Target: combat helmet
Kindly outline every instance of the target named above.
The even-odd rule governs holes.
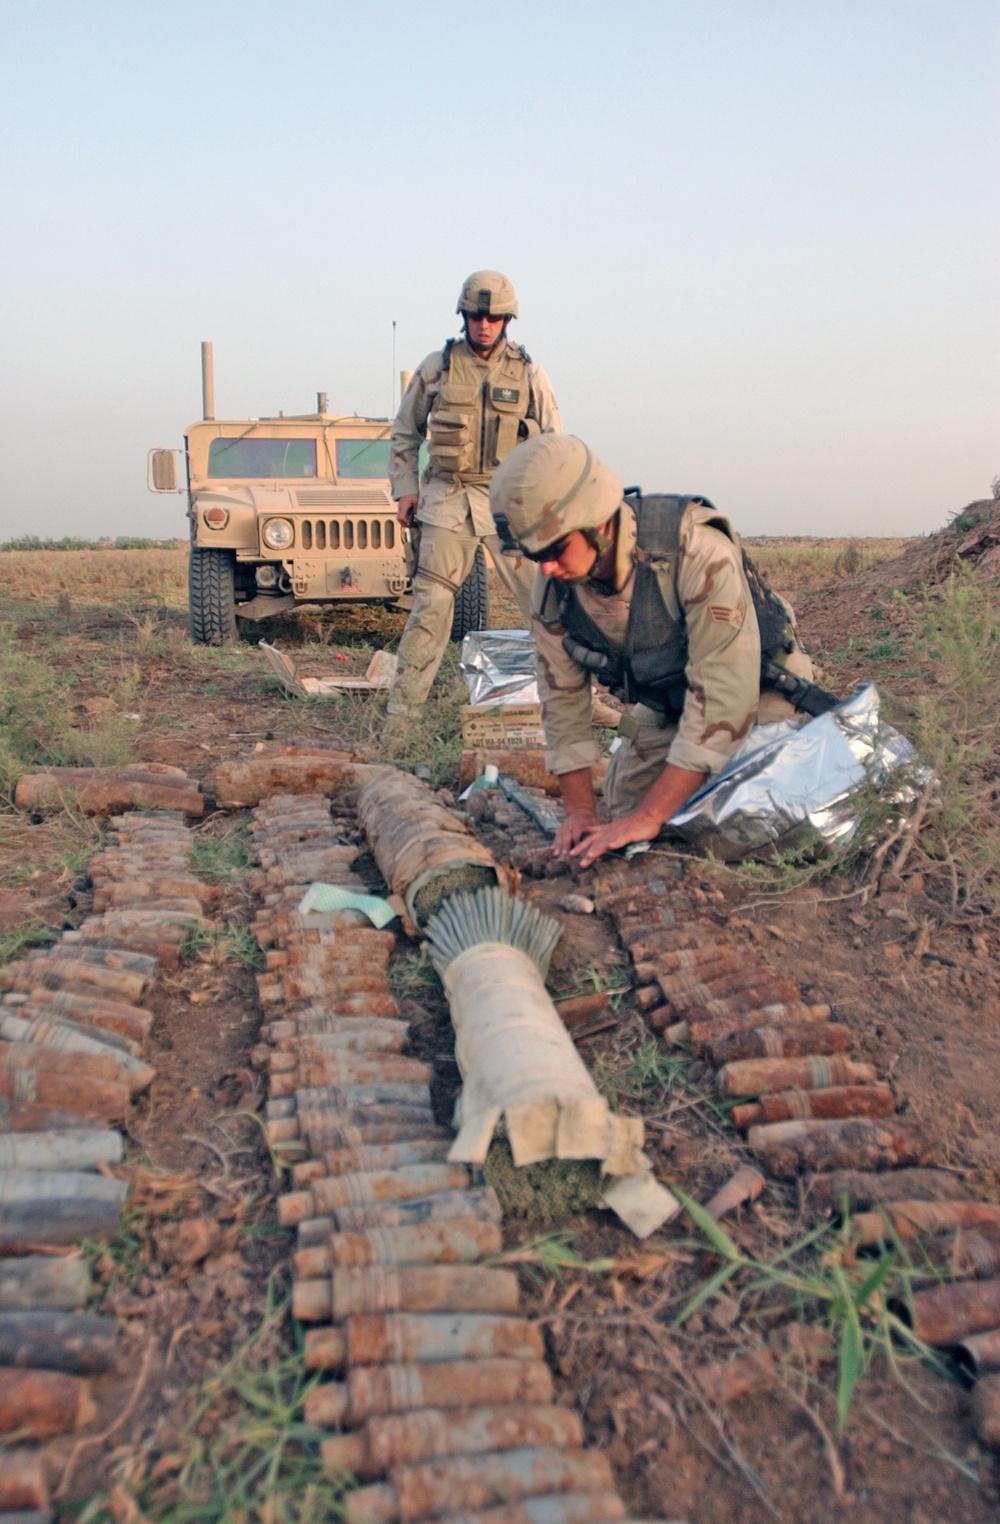
[[[480,270],[472,273],[463,284],[456,311],[460,314],[482,314],[494,317],[518,318],[518,305],[513,285],[504,274],[491,270]]]
[[[546,432],[520,444],[499,464],[490,484],[490,507],[501,538],[534,556],[574,530],[590,531],[609,521],[620,507],[623,499],[622,483],[577,437]]]

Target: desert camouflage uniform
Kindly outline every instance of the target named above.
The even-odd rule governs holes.
[[[695,503],[688,507],[681,525],[677,591],[688,631],[687,694],[678,723],[662,724],[662,716],[641,703],[623,721],[624,740],[614,755],[604,781],[604,801],[612,819],[636,809],[668,763],[704,774],[716,774],[754,724],[795,714],[790,705],[776,693],[760,694],[760,640],[738,546],[709,521],[722,517],[713,509]],[[533,593],[532,631],[538,654],[538,683],[547,743],[546,766],[557,775],[593,766],[601,753],[591,725],[591,676],[563,650],[563,626],[542,621],[554,599],[543,600],[548,581],[539,573]],[[617,545],[616,590],[608,594],[589,581],[575,588],[584,610],[613,644],[623,646],[633,586],[636,551],[635,526],[632,510],[623,504]],[[799,649],[786,659],[790,671],[811,679],[811,663]]]
[[[525,557],[502,556],[489,504],[489,483],[467,485],[427,472],[418,477],[419,448],[426,437],[428,418],[444,377],[442,350],[427,356],[415,373],[392,425],[389,470],[392,494],[396,500],[420,492],[416,515],[421,527],[418,567],[414,581],[414,603],[398,648],[399,666],[387,705],[389,714],[414,715],[425,703],[444,654],[451,628],[455,595],[472,569],[478,545],[485,542],[503,579],[516,599],[526,622],[530,616],[530,600],[535,568]],[[532,414],[541,433],[561,432],[560,414],[550,383],[543,369],[529,360],[526,368],[532,399]],[[462,340],[454,345],[487,379],[508,350],[521,354],[520,348],[505,338],[485,362]]]

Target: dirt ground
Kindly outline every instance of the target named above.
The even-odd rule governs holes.
[[[903,1359],[897,1372],[879,1359],[860,1382],[843,1435],[837,1431],[832,1363],[788,1360],[780,1384],[716,1411],[699,1399],[689,1372],[706,1361],[757,1348],[790,1318],[787,1306],[751,1319],[723,1292],[677,1328],[674,1319],[720,1261],[683,1215],[640,1246],[605,1212],[555,1224],[508,1222],[506,1242],[521,1264],[527,1304],[544,1322],[562,1399],[582,1411],[590,1440],[608,1449],[623,1494],[636,1517],[686,1519],[692,1524],[832,1523],[849,1515],[860,1524],[977,1524],[1000,1517],[1000,1469],[971,1439],[965,1390],[949,1370]],[[217,1508],[185,1513],[170,1488],[190,1451],[191,1435],[234,1420],[239,1405],[229,1390],[199,1419],[205,1391],[286,1294],[291,1235],[276,1226],[274,1200],[282,1174],[262,1141],[262,1085],[249,1060],[260,1024],[249,942],[231,936],[207,946],[158,983],[150,1053],[158,1076],[131,1123],[132,1214],[121,1242],[94,1254],[100,1306],[126,1322],[126,1356],[118,1373],[98,1382],[101,1412],[95,1435],[51,1447],[65,1513],[141,1524],[141,1519],[255,1517]],[[992,923],[943,916],[937,882],[918,871],[883,875],[876,894],[861,866],[776,894],[767,881],[670,854],[663,865],[708,896],[712,913],[854,1031],[857,1052],[892,1080],[909,1113],[933,1129],[948,1164],[965,1172],[983,1198],[998,1200],[1000,1150],[995,1078],[1000,1060],[1000,972]],[[61,618],[59,659],[73,675],[78,703],[117,695],[125,663],[139,722],[134,751],[144,760],[170,762],[207,781],[218,759],[244,752],[261,737],[337,739],[339,722],[358,740],[357,707],[288,702],[248,654],[188,653],[176,613],[160,608],[136,637],[135,615],[90,603],[59,612],[54,606],[16,609],[10,629],[19,651],[43,657]],[[738,1136],[704,1091],[705,1069],[664,1050],[629,994],[620,1001],[615,1025],[581,1044],[604,1090],[644,1117],[658,1174],[703,1202],[746,1155]],[[813,594],[796,593],[801,630],[841,692],[870,671],[868,634],[876,620],[905,644],[913,613],[889,594],[941,580],[959,546],[980,533],[966,553],[993,575],[997,538],[976,528],[915,542],[898,557]],[[4,852],[22,866],[0,885],[0,934],[30,921],[57,929],[86,913],[87,828],[79,825],[74,868],[52,858],[53,822],[9,820]],[[570,884],[559,878],[526,881],[526,893],[565,925],[549,982],[562,994],[627,983],[627,957],[607,916],[572,916],[557,909]],[[457,1083],[444,998],[402,936],[394,975],[416,1054],[437,1064],[436,1102],[444,1119]],[[815,1220],[796,1188],[774,1183],[732,1222],[740,1247],[765,1261],[796,1240]],[[368,648],[399,636],[400,622],[360,612],[336,649],[361,668]],[[254,913],[244,866],[222,876],[219,923],[238,931]],[[204,838],[235,839],[245,817],[212,812],[196,829]],[[558,1229],[574,1252],[555,1274],[537,1236]],[[313,639],[297,651],[305,672],[329,670],[334,649]],[[900,704],[922,682],[919,674],[897,677]],[[284,1317],[273,1360],[295,1345]],[[482,825],[484,840],[502,855],[504,831]],[[366,745],[376,755],[377,699],[373,709]],[[333,1516],[292,1510],[268,1519]],[[435,782],[452,782],[439,759]],[[304,638],[290,627],[282,644]]]

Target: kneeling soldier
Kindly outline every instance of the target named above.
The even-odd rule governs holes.
[[[726,518],[704,498],[635,495],[575,437],[554,434],[527,440],[500,464],[492,480],[489,503],[502,538],[538,564],[531,619],[549,770],[559,776],[566,815],[554,842],[554,854],[577,856],[586,867],[603,853],[654,837],[709,776],[719,771],[754,724],[789,716],[797,709],[820,714],[836,701],[813,684],[811,663],[797,638],[792,610],[755,577]],[[603,786],[610,824],[597,817],[591,770],[600,753],[590,717],[592,675],[634,709],[621,720],[622,745],[612,759]]]

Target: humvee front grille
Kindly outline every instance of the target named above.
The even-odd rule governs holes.
[[[326,519],[317,517],[299,519],[299,543],[303,550],[357,551],[369,550],[379,552],[396,549],[396,523],[391,517],[379,518],[343,517]]]
[[[389,506],[386,492],[378,489],[346,488],[333,487],[331,488],[314,488],[297,490],[295,495],[297,506],[305,508],[342,508],[347,509],[384,508]]]

